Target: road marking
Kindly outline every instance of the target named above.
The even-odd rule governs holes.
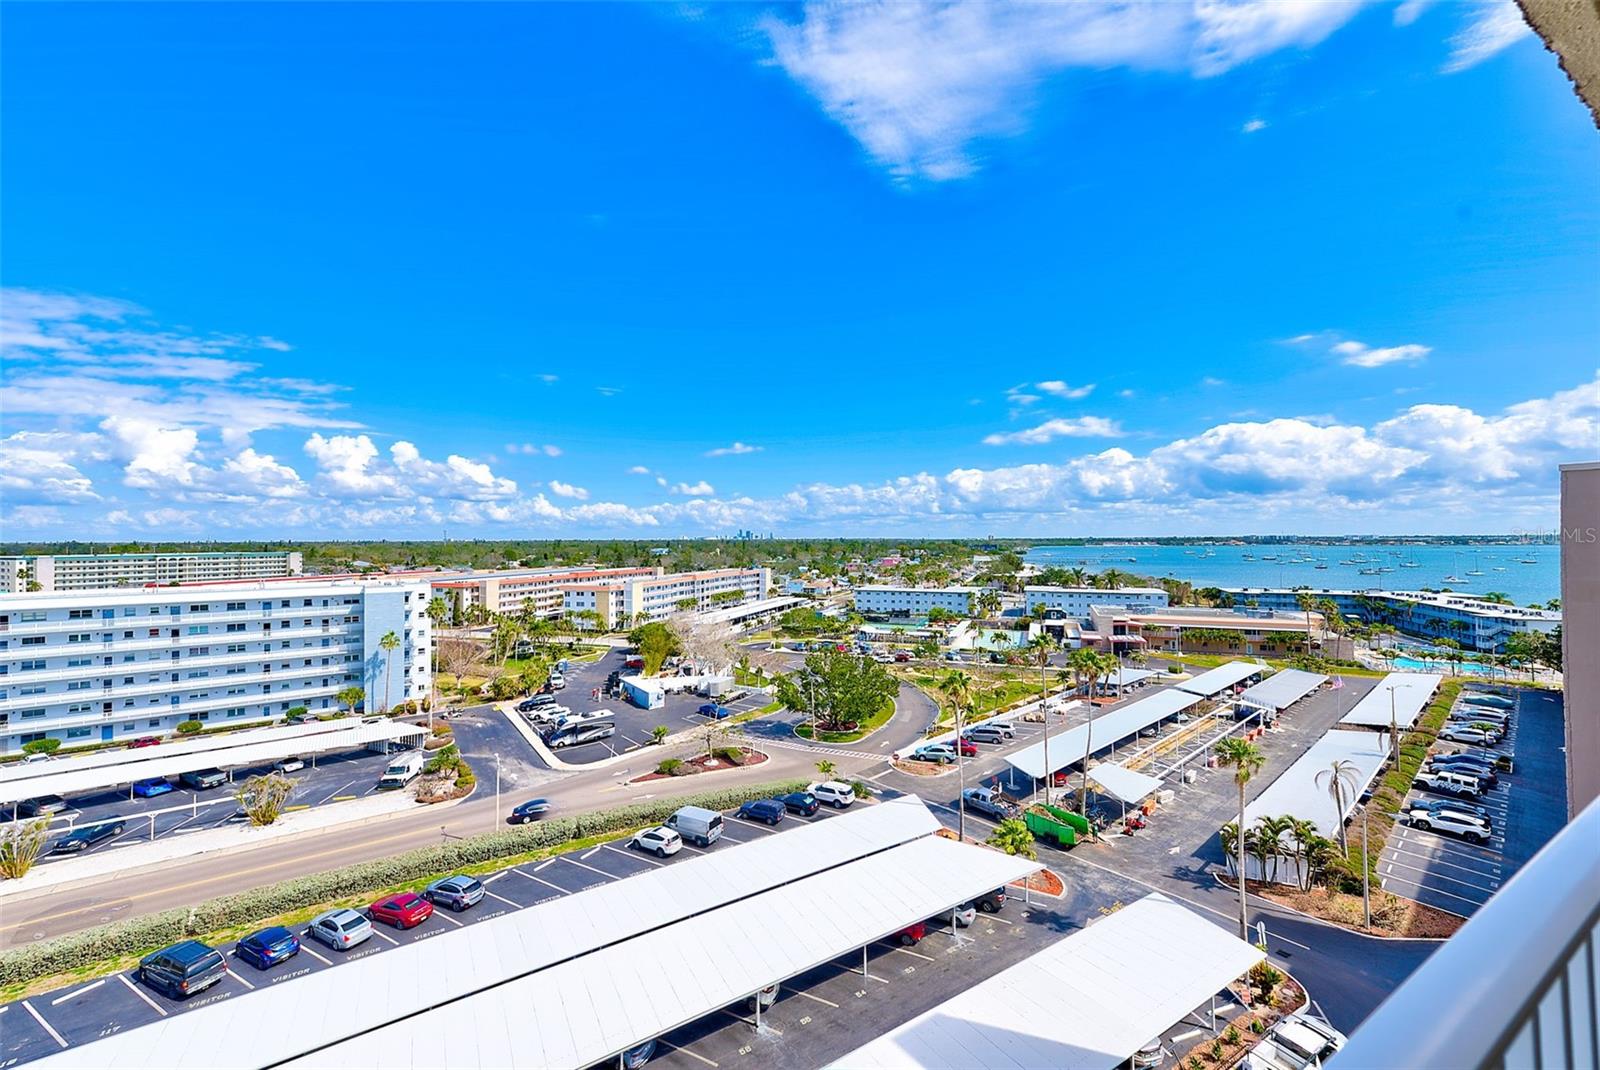
[[[54,1006],[100,987],[105,983],[105,979],[101,979],[52,1000],[50,1005]]]
[[[382,939],[394,946],[399,946],[399,941],[385,933],[381,931],[374,924],[373,929],[373,935]]]
[[[605,848],[630,859],[642,860],[654,866],[661,867],[667,864],[663,861],[646,856],[639,852],[625,850],[606,843]]]
[[[463,927],[465,923],[440,910],[436,910],[432,916],[437,917],[458,927]]]
[[[521,905],[514,902],[507,898],[485,889],[486,895],[504,903],[517,909],[522,909]]]
[[[301,946],[301,951],[311,955],[312,957],[325,964],[331,966],[332,962],[321,954],[309,946],[309,941],[302,941]]]
[[[558,861],[558,858],[552,858],[534,867],[534,872],[539,872]]]
[[[995,922],[1011,926],[1015,924],[1014,922],[1001,918],[997,915],[991,914],[985,916],[988,921]]]
[[[1492,894],[1494,888],[1488,888],[1441,873],[1437,873],[1425,868],[1409,865],[1403,862],[1393,861],[1391,865],[1423,874],[1427,878],[1440,881],[1447,881],[1467,888]],[[1398,879],[1423,886],[1423,882],[1417,881],[1403,876]]]
[[[124,974],[118,974],[119,979],[136,995],[164,1018],[169,1013],[152,999],[136,985]]]
[[[719,1066],[717,1062],[700,1055],[684,1047],[672,1044],[662,1039],[657,1039],[658,1046],[662,1047],[669,1051],[675,1051],[680,1052],[709,1066],[715,1068]]]
[[[758,823],[733,815],[731,819],[762,832],[776,831],[776,826],[769,825],[764,823]]]
[[[502,878],[508,874],[511,870],[505,870],[482,879],[481,883],[486,885]]]
[[[563,895],[568,894],[568,890],[547,880],[519,870],[515,870],[522,876],[530,880],[544,885],[555,890]]]
[[[22,1005],[37,1022],[43,1028],[53,1037],[62,1048],[66,1048],[68,1044],[60,1035],[32,1006],[27,1000],[23,1000]]]
[[[1471,899],[1440,889],[1431,887],[1412,881],[1401,878],[1395,882],[1415,888],[1419,891],[1450,898],[1469,904],[1475,908],[1483,905],[1481,901]]]
[[[754,1022],[750,1019],[723,1008],[719,1012],[738,1021],[746,1025],[754,1027]],[[782,1031],[768,1024],[764,1024],[764,1027],[767,1031],[779,1036],[783,1035]]]
[[[685,841],[682,844],[682,849],[690,851],[697,854],[707,854],[706,850],[692,845]]]
[[[839,1004],[805,991],[799,990],[792,990],[793,994],[803,997],[828,1006],[837,1009]]]
[[[598,846],[579,856],[581,860],[586,861],[591,857],[602,849],[601,846]]]
[[[937,961],[930,956],[902,947],[897,946],[893,948],[894,951],[905,954],[929,962]]]
[[[604,877],[608,880],[615,879],[613,875],[597,868],[586,864],[576,859],[562,855],[561,859],[568,862],[573,865]]]
[[[246,980],[236,972],[230,969],[228,971],[231,976],[245,986],[248,990],[254,990],[255,986]]]

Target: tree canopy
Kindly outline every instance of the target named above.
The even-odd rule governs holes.
[[[775,679],[777,697],[789,708],[811,712],[820,730],[845,730],[870,718],[898,693],[898,681],[880,665],[868,658],[827,650],[808,655],[802,668]]]

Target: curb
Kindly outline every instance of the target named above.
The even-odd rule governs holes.
[[[1367,932],[1319,917],[1253,892],[1246,891],[1249,897],[1267,905],[1294,915],[1307,921],[1366,938],[1392,942],[1415,942],[1440,945],[1450,938],[1390,936]],[[1214,868],[1210,871],[1219,886],[1237,893],[1237,884],[1230,882]]]
[[[693,741],[692,729],[665,737],[661,745],[644,745],[617,753],[613,756],[582,764],[567,763],[554,754],[535,730],[508,703],[493,703],[494,708],[508,719],[514,728],[530,746],[538,757],[554,771],[579,773],[590,770],[602,769],[634,759],[647,751],[658,751],[668,757],[672,748]]]

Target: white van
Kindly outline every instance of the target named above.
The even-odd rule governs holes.
[[[724,822],[722,814],[716,811],[694,806],[684,806],[668,818],[664,825],[680,834],[684,839],[703,847],[708,847],[722,836]]]
[[[378,781],[379,789],[394,789],[403,788],[422,773],[425,762],[422,753],[413,751],[394,757]]]

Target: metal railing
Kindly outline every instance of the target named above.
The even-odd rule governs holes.
[[[1534,1067],[1600,1067],[1600,871],[1600,801],[1595,801],[1557,835],[1363,1023],[1331,1065],[1333,1070],[1380,1066],[1450,1067],[1465,1070],[1519,1070]]]

